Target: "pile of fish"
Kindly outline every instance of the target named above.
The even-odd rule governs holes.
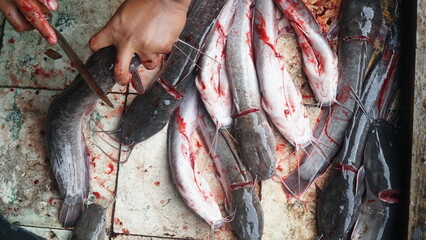
[[[276,177],[274,126],[298,152],[303,148],[300,164],[293,172],[283,178],[283,183],[292,195],[299,197],[318,176],[322,174],[342,147],[332,168],[330,179],[319,197],[317,219],[320,237],[326,239],[369,239],[383,233],[378,239],[388,239],[393,230],[391,225],[398,216],[400,186],[399,159],[391,139],[392,129],[383,119],[395,87],[399,48],[399,25],[383,22],[380,0],[345,0],[340,13],[340,38],[338,54],[334,53],[315,19],[301,0],[192,0],[186,25],[180,37],[154,82],[145,92],[134,99],[123,117],[118,135],[121,143],[131,148],[160,131],[168,122],[168,156],[173,180],[185,203],[213,229],[229,221],[239,239],[261,239],[263,231],[263,212],[256,189],[257,181]],[[64,227],[76,227],[75,239],[80,239],[79,233],[94,239],[105,233],[104,209],[98,205],[90,205],[84,214],[84,201],[88,196],[90,186],[87,153],[81,129],[83,116],[94,109],[97,98],[79,75],[69,87],[53,100],[49,108],[47,134],[49,159],[61,194],[64,199],[59,215],[59,221]],[[289,19],[297,36],[303,59],[303,67],[321,112],[313,130],[301,94],[291,79],[283,56],[276,47],[279,36],[280,14]],[[199,134],[215,164],[217,175],[225,193],[225,208],[227,215],[223,215],[205,179],[195,172],[196,159],[191,144],[194,134]],[[114,85],[112,72],[116,49],[109,47],[96,52],[85,65],[105,92]],[[136,72],[139,62],[135,56],[131,65],[131,72]],[[140,79],[134,78],[134,86],[140,86]],[[380,45],[386,45],[382,52],[378,50]],[[379,52],[378,57],[372,58],[374,52]]]

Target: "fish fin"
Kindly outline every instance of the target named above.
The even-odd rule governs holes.
[[[59,214],[59,222],[65,227],[70,227],[74,226],[77,220],[83,211],[84,209],[84,198],[80,196],[76,196],[78,197],[66,197],[63,203],[62,204]]]
[[[364,166],[361,166],[358,171],[357,175],[356,180],[355,194],[356,198],[360,198],[361,199],[365,189],[365,180],[364,182],[365,176],[365,170]]]
[[[340,26],[339,21],[335,21],[328,31],[325,34],[325,38],[328,42],[332,42],[338,40],[340,35]]]
[[[143,85],[143,80],[139,73],[137,66],[136,68],[132,68],[130,69],[131,77],[131,82],[132,86],[138,93],[139,94],[143,94],[145,91],[145,89]]]

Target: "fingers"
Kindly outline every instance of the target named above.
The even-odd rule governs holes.
[[[56,44],[57,40],[56,36],[53,29],[52,28],[45,18],[44,15],[41,10],[37,3],[32,1],[26,0],[18,0],[17,2],[18,8],[19,10],[28,22],[37,29],[37,30],[48,42],[48,43],[53,45]]]
[[[91,51],[95,52],[102,48],[112,45],[114,45],[113,43],[113,39],[112,34],[107,26],[105,27],[93,36],[91,38],[89,41],[89,46],[91,50]]]
[[[121,85],[125,85],[129,83],[131,79],[131,75],[129,71],[129,67],[131,59],[134,53],[131,48],[127,45],[125,46],[117,49],[116,61],[115,62],[114,73],[116,82]]]
[[[58,9],[58,3],[54,0],[39,0],[41,3],[51,11],[54,11]]]
[[[13,6],[11,5],[7,6],[5,6],[6,8],[4,16],[6,17],[6,19],[10,24],[17,32],[21,32],[31,30],[33,29],[33,26],[29,24],[22,14]]]
[[[146,69],[151,70],[155,69],[158,65],[160,61],[161,57],[157,54],[151,54],[147,56],[148,55],[141,54],[137,54],[139,55],[141,59],[140,59],[142,64]]]

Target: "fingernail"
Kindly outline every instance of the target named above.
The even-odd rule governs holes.
[[[54,11],[58,9],[58,5],[56,1],[48,1],[48,5],[50,9],[50,10]]]
[[[52,45],[55,45],[57,43],[57,39],[54,37],[50,36],[46,38],[47,42]]]

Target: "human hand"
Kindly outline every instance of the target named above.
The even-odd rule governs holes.
[[[7,20],[16,31],[21,32],[31,30],[35,28],[48,42],[48,43],[53,45],[57,43],[57,38],[52,28],[43,15],[48,12],[53,11],[58,9],[58,5],[56,0],[0,0],[0,10],[4,15]]]
[[[136,52],[145,68],[149,69],[153,69],[161,62],[161,55],[170,52],[174,43],[177,41],[186,21],[186,14],[191,0],[126,0],[120,7],[103,29],[102,29],[90,39],[89,44],[92,51],[96,51],[106,46],[113,45],[117,48],[117,52],[114,70],[115,79],[118,84],[125,85],[130,82],[131,76],[129,69],[129,65],[132,57]]]

